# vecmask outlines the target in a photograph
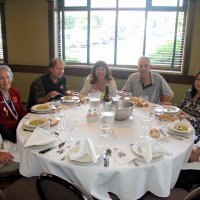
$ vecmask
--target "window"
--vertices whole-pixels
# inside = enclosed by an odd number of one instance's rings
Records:
[[[114,67],[126,67],[137,65],[138,56],[145,55],[150,57],[152,66],[159,69],[164,69],[182,71],[185,44],[186,30],[186,22],[188,6],[188,0],[108,0],[58,0],[58,6],[56,10],[56,39],[57,55],[68,63],[86,64],[89,65],[94,63],[98,60],[103,60]]]
[[[3,63],[7,62],[6,49],[6,44],[5,37],[6,39],[5,30],[5,21],[4,16],[5,18],[4,7],[4,1],[1,0],[0,3],[0,63]]]

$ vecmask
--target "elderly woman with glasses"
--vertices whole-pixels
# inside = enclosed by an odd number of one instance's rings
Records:
[[[0,132],[2,136],[3,139],[6,139],[16,143],[16,129],[19,122],[26,113],[20,97],[20,94],[18,90],[11,87],[11,85],[13,78],[13,74],[11,70],[8,66],[4,65],[0,65]]]

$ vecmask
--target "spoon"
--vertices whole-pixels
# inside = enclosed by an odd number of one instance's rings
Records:
[[[109,158],[111,155],[111,149],[107,149],[106,151],[107,159],[107,165],[109,168]]]

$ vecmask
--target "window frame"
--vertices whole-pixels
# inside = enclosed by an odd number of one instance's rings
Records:
[[[6,29],[6,25],[5,12],[5,0],[0,0],[0,5],[1,21],[1,30],[0,30],[2,34],[2,38],[3,52],[3,60],[0,60],[1,65],[2,64],[4,64],[8,63],[7,45]]]
[[[195,1],[193,0],[188,0],[187,20],[187,28],[185,34],[185,46],[183,54],[183,62],[182,71],[163,70],[159,69],[154,69],[152,70],[162,74],[163,74],[165,78],[169,80],[171,82],[191,84],[192,76],[188,76],[190,59],[191,49],[192,37],[192,33],[194,24],[195,8]],[[49,53],[50,57],[51,58],[55,57],[55,40],[54,42],[55,37],[54,24],[54,17],[52,13],[54,12],[54,4],[58,1],[54,0],[48,0],[49,4],[51,4],[51,6],[49,6],[49,33],[54,33],[49,35],[49,40],[50,44],[54,44],[54,45],[50,45]],[[84,76],[89,74],[87,73],[90,73],[92,65],[83,64],[67,63],[68,68],[67,70],[67,74],[69,75],[80,76]],[[132,68],[124,66],[123,64],[123,67],[119,65],[115,66],[110,65],[113,74],[115,78],[126,79],[132,73],[137,71],[137,66],[132,64]],[[184,80],[180,80],[184,78]],[[176,79],[173,78],[176,77]],[[182,75],[184,76],[179,76]]]

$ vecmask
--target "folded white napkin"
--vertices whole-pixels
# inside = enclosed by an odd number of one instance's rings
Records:
[[[57,140],[54,138],[56,137],[54,137],[46,131],[43,129],[39,127],[36,127],[35,129],[29,138],[25,143],[24,147],[34,146],[45,145],[52,143]]]
[[[148,138],[141,141],[133,146],[133,150],[139,155],[143,157],[146,162],[149,163],[152,161],[152,158],[160,157],[161,156],[168,152],[166,148],[161,144],[154,139],[152,138]]]
[[[69,159],[72,160],[77,160],[82,157],[86,155],[87,155],[92,159],[90,160],[94,163],[97,163],[99,156],[95,150],[95,148],[92,141],[91,140],[87,138],[80,146],[78,152],[74,153],[72,153],[69,155]]]

